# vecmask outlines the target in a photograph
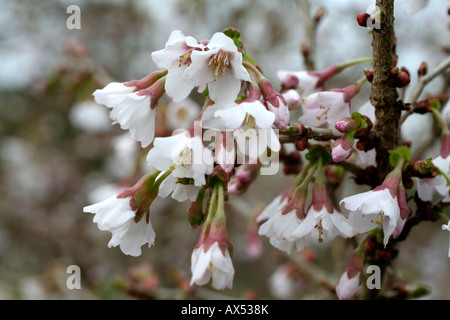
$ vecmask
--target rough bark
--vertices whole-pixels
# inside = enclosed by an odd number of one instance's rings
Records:
[[[398,93],[394,84],[394,80],[390,73],[390,71],[394,64],[394,41],[395,37],[394,24],[394,0],[377,0],[376,4],[382,14],[381,23],[380,28],[374,28],[373,33],[372,47],[373,53],[373,76],[370,100],[375,109],[376,121],[374,125],[374,135],[377,154],[378,176],[381,182],[389,171],[389,150],[393,149],[397,146],[399,133],[398,126],[401,113],[401,108],[397,102],[398,98]]]

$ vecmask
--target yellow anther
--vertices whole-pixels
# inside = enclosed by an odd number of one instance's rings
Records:
[[[321,243],[323,242],[323,237],[322,239],[323,231],[322,232],[323,228],[321,224],[321,221],[319,221],[319,222],[316,226],[318,230],[319,234],[318,238],[318,242]]]
[[[379,225],[380,225],[384,215],[384,212],[380,212],[379,217],[376,221],[375,223]]]
[[[211,57],[208,64],[208,68],[212,68],[213,70],[213,76],[216,78],[220,76],[224,76],[226,69],[230,64],[231,53],[221,50],[218,51],[218,52]]]
[[[316,117],[317,120],[321,120],[321,119],[324,115],[326,119],[327,117],[327,113],[329,112],[330,108],[327,108],[323,113]]]
[[[192,52],[192,51],[193,50],[189,51],[183,55],[179,56],[179,67],[181,67],[183,65],[191,66],[191,59],[190,59]]]

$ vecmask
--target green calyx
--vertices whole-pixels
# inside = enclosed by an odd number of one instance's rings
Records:
[[[406,168],[409,162],[411,154],[409,148],[405,146],[402,146],[398,148],[389,152],[390,153],[389,158],[390,164],[394,167],[398,167],[400,161],[402,165],[401,168],[402,171],[406,170]]]
[[[237,47],[237,48],[242,49],[243,47],[243,43],[241,39],[241,35],[239,30],[231,27],[225,29],[221,32],[223,33],[227,36],[232,39]]]
[[[231,27],[226,29],[225,29],[221,32],[223,33],[234,41],[235,44],[238,49],[242,54],[243,61],[249,62],[251,64],[255,66],[256,66],[256,63],[253,58],[251,58],[248,54],[244,52],[244,48],[242,39],[241,38],[241,34],[239,30]]]
[[[195,228],[202,224],[204,218],[203,203],[205,196],[206,187],[202,187],[199,191],[199,192],[195,201],[191,205],[188,210],[188,220],[192,228],[196,229]]]
[[[311,147],[310,152],[304,157],[313,165],[317,164],[319,160],[322,161],[322,164],[327,164],[327,163],[332,161],[332,159],[329,146],[315,145]]]
[[[442,133],[441,133],[443,136],[447,134],[449,134],[450,131],[446,122],[443,118],[440,112],[441,106],[440,101],[436,99],[432,99],[427,103],[429,103],[429,107],[432,113],[435,117],[441,126],[442,130]]]

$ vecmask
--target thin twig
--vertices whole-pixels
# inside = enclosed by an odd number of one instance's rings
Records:
[[[449,57],[443,61],[433,70],[429,73],[423,76],[419,77],[419,78],[410,96],[409,95],[408,103],[410,103],[412,108],[415,103],[416,103],[424,89],[426,85],[430,82],[436,77],[446,71],[450,66],[450,57]],[[412,112],[412,109],[411,110],[404,112],[399,122],[400,126]]]
[[[417,83],[410,96],[408,102],[414,105],[417,101],[425,86],[437,76],[444,72],[446,69],[450,67],[450,57],[449,57],[443,61],[431,72],[419,78]]]
[[[305,65],[307,70],[315,70],[315,65],[314,61],[316,42],[316,33],[317,21],[311,17],[309,1],[307,0],[299,0],[298,2],[301,10],[302,16],[302,21],[304,26],[305,36],[305,41],[301,44],[302,52],[303,56],[305,60]]]
[[[287,143],[294,142],[301,137],[305,137],[309,139],[313,139],[319,141],[326,141],[340,138],[334,134],[331,129],[322,128],[314,127],[304,127],[305,130],[298,132],[291,132],[288,130],[279,132],[279,139],[281,143]]]

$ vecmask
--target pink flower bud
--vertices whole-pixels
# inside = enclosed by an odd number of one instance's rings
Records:
[[[285,99],[287,103],[289,110],[291,110],[299,108],[301,105],[302,100],[300,95],[296,90],[290,89],[283,93],[282,95]]]
[[[341,277],[337,286],[336,287],[336,292],[339,299],[340,300],[347,300],[351,298],[358,290],[360,285],[360,273],[357,273],[354,277],[350,277],[348,276],[348,272],[344,272]]]
[[[356,128],[356,124],[354,120],[350,118],[345,118],[338,120],[335,124],[335,128],[340,132],[344,133],[352,131]]]
[[[281,90],[283,91],[297,88],[299,84],[299,80],[297,76],[293,73],[288,73],[281,81]]]
[[[150,74],[139,80],[132,80],[124,83],[125,86],[130,87],[135,87],[135,91],[137,91],[145,89],[150,87],[151,86],[158,80],[167,74],[167,70],[158,70]]]
[[[337,163],[342,161],[346,159],[353,153],[352,144],[348,142],[345,138],[346,137],[341,137],[335,141],[334,145],[332,149],[332,157],[333,161]]]
[[[228,194],[233,195],[237,195],[242,194],[245,190],[244,186],[243,185],[238,179],[234,177],[235,178],[231,178],[227,185],[227,190]]]
[[[275,114],[275,118],[274,125],[279,129],[285,128],[288,125],[290,117],[289,109],[286,101],[284,97],[277,92],[273,87],[270,81],[264,78],[259,81],[259,86],[263,97],[266,103],[267,109]]]

